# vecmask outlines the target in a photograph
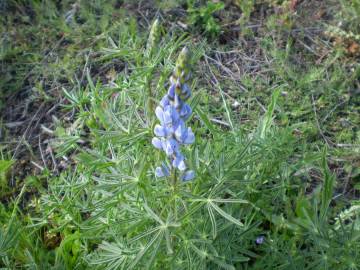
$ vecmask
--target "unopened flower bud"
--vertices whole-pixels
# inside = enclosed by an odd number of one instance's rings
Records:
[[[160,23],[158,19],[156,19],[153,23],[151,27],[150,33],[148,38],[147,47],[147,52],[150,56],[153,53],[156,48],[156,46],[158,43],[160,39],[161,30]]]

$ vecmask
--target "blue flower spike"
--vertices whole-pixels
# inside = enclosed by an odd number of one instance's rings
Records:
[[[195,140],[195,136],[191,128],[186,126],[186,122],[192,114],[192,109],[186,102],[191,95],[191,90],[188,83],[191,77],[190,70],[190,51],[185,47],[181,52],[177,60],[175,68],[171,77],[170,78],[170,86],[167,92],[160,102],[159,106],[156,106],[155,113],[160,123],[155,126],[154,131],[155,137],[151,140],[154,147],[165,152],[170,162],[170,169],[164,162],[161,167],[156,167],[155,174],[158,177],[167,177],[177,170],[180,172],[180,179],[185,182],[192,180],[195,176],[195,172],[192,170],[187,170],[186,160],[180,149],[184,145],[191,145]]]

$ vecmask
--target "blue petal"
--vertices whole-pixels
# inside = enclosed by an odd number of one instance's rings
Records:
[[[178,122],[180,118],[179,114],[175,108],[173,106],[171,112],[172,124],[175,125],[178,123]]]
[[[174,139],[168,139],[165,143],[165,148],[164,150],[167,155],[170,156],[177,152],[179,147],[179,146],[176,140]]]
[[[162,137],[166,137],[170,134],[170,130],[168,128],[157,124],[156,126],[155,124],[154,132],[156,136]]]
[[[187,100],[191,95],[191,90],[189,86],[187,86],[189,85],[185,83],[182,85],[181,92],[181,97],[183,100]]]
[[[164,108],[170,104],[170,103],[169,99],[167,95],[166,95],[161,99],[160,104],[163,108]]]
[[[184,160],[180,162],[177,168],[181,171],[184,171],[186,169],[186,165],[184,161]]]
[[[176,85],[173,83],[172,82],[168,90],[168,95],[171,100],[173,100],[175,95],[175,91]]]
[[[182,179],[184,181],[188,181],[192,180],[195,176],[195,172],[193,170],[189,170],[187,171],[183,174]]]
[[[192,112],[192,111],[191,107],[187,104],[183,104],[183,105],[180,111],[180,116],[184,121],[188,119]]]
[[[168,125],[170,125],[173,121],[173,114],[174,108],[173,110],[172,106],[169,105],[165,107],[164,114],[164,120],[163,124]]]
[[[164,123],[164,110],[159,106],[157,106],[155,110],[155,113],[157,117],[161,123]]]
[[[265,240],[265,236],[260,236],[256,238],[256,244],[261,245],[259,244],[263,244]]]
[[[163,170],[162,172],[162,168],[161,167],[157,167],[155,170],[155,173],[156,177],[164,177],[165,176]]]
[[[154,147],[161,150],[163,149],[163,145],[162,141],[158,138],[154,137],[152,140],[152,143]]]
[[[180,142],[183,142],[187,135],[187,130],[185,126],[184,122],[180,121],[175,131],[175,135],[176,139]]]
[[[164,164],[162,164],[161,167],[157,167],[155,170],[155,173],[156,177],[160,177],[158,178],[163,177],[171,175],[170,174],[169,168]]]
[[[159,106],[156,107],[155,112],[155,113],[157,117],[161,123],[163,125],[167,125],[171,124],[172,120],[172,112],[174,109],[169,105],[168,105],[164,107],[164,109]]]
[[[165,175],[166,176],[170,176],[170,170],[168,166],[164,163],[163,162],[162,167],[163,171]]]
[[[192,144],[195,140],[195,136],[190,127],[188,127],[187,134],[186,138],[184,140],[184,144]]]
[[[184,171],[186,169],[186,165],[184,160],[184,156],[180,153],[178,153],[175,157],[172,163],[173,167],[174,167],[180,170],[180,171]]]

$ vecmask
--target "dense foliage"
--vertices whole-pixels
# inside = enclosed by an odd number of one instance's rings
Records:
[[[2,14],[0,95],[2,108],[0,162],[0,267],[4,269],[360,269],[359,142],[359,74],[358,55],[359,15],[353,11],[360,7],[359,0],[332,2],[311,14],[313,6],[297,1],[149,1],[148,5],[129,1],[7,1],[0,5]],[[328,13],[329,19],[323,19],[319,11]]]

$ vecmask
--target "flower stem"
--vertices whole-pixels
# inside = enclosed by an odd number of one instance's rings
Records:
[[[152,115],[154,110],[154,106],[152,98],[151,80],[153,73],[153,69],[151,69],[146,77],[145,88],[146,86],[147,98],[147,109],[148,121],[150,127],[151,125],[152,119]]]
[[[175,170],[173,167],[171,176],[172,178],[172,183],[171,181],[173,196],[172,195],[174,203],[173,207],[173,211],[175,218],[177,218],[177,214],[176,201],[177,185],[177,177],[176,168]]]

